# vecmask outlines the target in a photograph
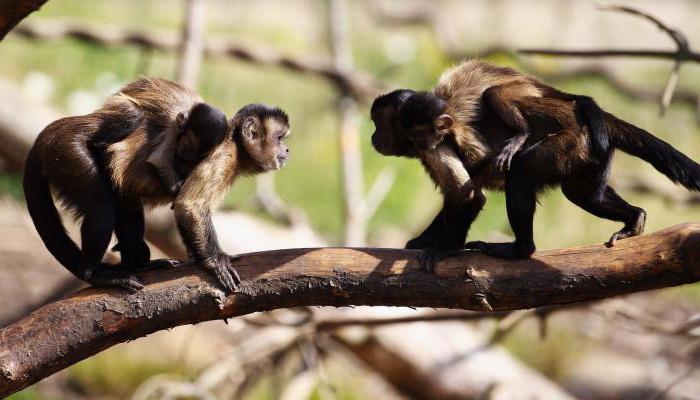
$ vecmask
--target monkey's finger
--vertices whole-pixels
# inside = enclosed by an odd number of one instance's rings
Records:
[[[420,267],[422,270],[428,273],[433,273],[435,269],[436,257],[435,258],[436,252],[432,250],[426,249],[419,255],[418,259]]]
[[[237,287],[231,274],[227,268],[221,267],[215,268],[215,274],[219,282],[223,285],[227,292],[234,292]]]
[[[237,271],[233,266],[229,265],[228,268],[229,271],[232,277],[236,284],[237,285],[239,285],[241,283],[241,279]]]
[[[144,288],[143,282],[142,284],[135,276],[130,276],[126,278],[94,278],[88,281],[94,286],[101,287],[111,287],[120,288],[128,291],[132,293],[136,292]]]
[[[133,293],[142,290],[144,287],[143,283],[141,283],[138,279],[131,277],[133,278],[121,279],[120,278],[119,286]]]
[[[609,248],[615,246],[617,239],[618,241],[619,236],[619,232],[616,232],[616,233],[612,235],[608,242],[605,243],[605,246]]]

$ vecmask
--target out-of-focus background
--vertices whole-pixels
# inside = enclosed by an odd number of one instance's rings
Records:
[[[215,220],[225,250],[236,253],[275,248],[330,245],[400,247],[429,222],[441,205],[440,197],[416,160],[382,157],[371,148],[369,109],[373,96],[398,87],[429,89],[443,70],[464,58],[477,56],[526,71],[563,90],[592,96],[607,110],[658,135],[698,161],[700,157],[700,69],[697,64],[683,63],[670,107],[660,116],[660,101],[674,61],[642,58],[574,58],[525,55],[513,51],[520,48],[618,49],[675,49],[673,41],[648,21],[628,14],[601,10],[592,1],[444,0],[437,1],[341,0],[51,0],[21,23],[0,45],[0,238],[0,326],[11,322],[43,303],[80,287],[47,252],[34,231],[23,204],[21,185],[22,158],[37,133],[54,118],[91,112],[123,84],[144,75],[174,79],[196,88],[205,99],[231,115],[248,102],[263,102],[279,106],[289,113],[292,128],[290,164],[272,176],[240,179],[231,190]],[[380,318],[433,312],[396,309],[318,309],[286,310],[229,321],[182,327],[117,346],[57,374],[12,397],[16,399],[136,398],[353,399],[377,398],[532,399],[700,399],[700,356],[696,332],[681,327],[700,311],[700,288],[689,286],[544,312],[516,312],[502,319],[360,326],[317,331],[297,328],[295,321],[328,317]],[[676,187],[642,161],[618,153],[612,172],[612,184],[629,202],[648,210],[647,232],[700,218],[700,198]],[[555,248],[602,242],[619,226],[581,211],[555,190],[542,196],[535,221],[535,236],[539,249]],[[684,33],[692,45],[700,41],[700,1],[652,1],[625,1]],[[511,235],[502,193],[488,193],[488,205],[471,229],[470,239],[502,239]],[[155,250],[170,256],[184,255],[168,209],[155,210],[149,222],[149,238]]]

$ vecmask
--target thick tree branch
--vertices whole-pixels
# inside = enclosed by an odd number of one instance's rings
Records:
[[[636,238],[621,241],[613,248],[596,245],[567,249],[538,252],[532,260],[506,261],[469,253],[440,262],[436,276],[419,271],[416,261],[417,251],[388,249],[338,248],[292,249],[247,254],[234,261],[245,281],[239,291],[227,297],[213,285],[210,276],[196,268],[156,271],[143,276],[147,288],[137,293],[130,294],[115,290],[86,289],[68,298],[45,306],[0,332],[0,396],[9,395],[51,374],[118,343],[135,339],[156,331],[180,325],[238,316],[258,311],[295,306],[389,305],[394,306],[437,307],[482,310],[480,299],[486,299],[490,307],[497,311],[520,309],[598,299],[633,292],[680,285],[700,280],[700,224],[685,224]]]
[[[8,0],[0,2],[0,40],[2,40],[8,32],[14,28],[19,22],[33,12],[40,8],[47,0]]]

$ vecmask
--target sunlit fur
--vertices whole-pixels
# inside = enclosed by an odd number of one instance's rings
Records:
[[[519,96],[541,97],[541,92],[536,86],[535,79],[509,68],[500,67],[478,60],[467,60],[443,72],[432,92],[447,102],[445,113],[455,119],[454,132],[454,138],[463,154],[467,156],[469,163],[477,163],[494,150],[475,126],[475,121],[482,115],[482,96],[488,88],[503,85],[513,85],[513,91],[519,91]]]

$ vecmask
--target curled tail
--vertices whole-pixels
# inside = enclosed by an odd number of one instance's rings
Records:
[[[648,132],[614,116],[600,109],[593,99],[583,96],[577,96],[577,116],[581,124],[589,126],[593,141],[594,149],[605,152],[612,146],[646,161],[672,181],[694,191],[700,191],[700,165],[667,143]]]
[[[79,278],[83,278],[79,273],[81,253],[80,249],[67,234],[53,200],[48,182],[41,172],[41,162],[33,147],[26,160],[23,181],[24,193],[29,213],[38,232],[45,245],[50,252],[62,265]]]

